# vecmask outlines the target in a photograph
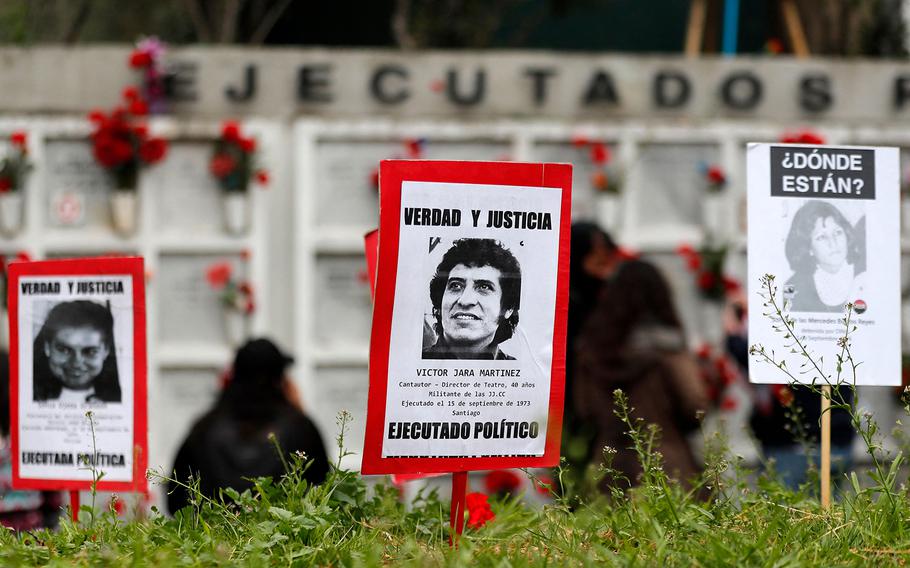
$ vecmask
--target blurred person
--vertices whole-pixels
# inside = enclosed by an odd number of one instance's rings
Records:
[[[785,255],[794,274],[783,286],[784,298],[789,301],[789,310],[796,312],[843,312],[845,304],[861,298],[865,288],[865,221],[863,217],[855,228],[835,205],[819,200],[811,200],[801,207],[794,215],[785,245]]]
[[[63,496],[61,492],[15,490],[11,489],[12,471],[12,459],[9,442],[10,430],[10,412],[9,357],[3,350],[0,354],[0,525],[18,531],[24,531],[42,528],[53,528],[57,526],[63,503]]]
[[[806,482],[810,459],[820,468],[820,459],[818,445],[820,438],[820,395],[806,386],[752,384],[753,405],[749,423],[755,437],[759,443],[766,462],[772,461],[781,481],[793,491]],[[741,293],[732,296],[725,310],[726,347],[744,373],[748,373],[748,350],[746,301]],[[849,414],[845,409],[831,408],[831,444],[833,478],[838,481],[852,466],[852,447],[854,431]],[[849,387],[839,387],[833,390],[834,400],[841,396],[848,404],[852,403],[853,393]]]
[[[40,401],[57,400],[67,402],[104,402],[121,403],[121,393],[114,344],[112,313],[107,306],[87,300],[77,300],[58,303],[49,312],[34,342],[33,355],[33,400]]]
[[[579,332],[593,310],[605,281],[616,269],[623,258],[619,248],[608,233],[592,222],[577,222],[572,225],[571,232],[569,299],[566,345],[565,402],[562,454],[576,470],[581,470],[590,459],[594,430],[590,424],[575,415],[573,403],[575,379],[575,346]]]
[[[424,348],[422,359],[478,359],[515,360],[498,348],[501,343],[511,338],[519,319],[521,280],[520,266],[515,256],[498,242],[492,239],[466,238],[456,240],[451,248],[443,255],[430,285],[430,294],[435,322],[436,342]]]
[[[219,489],[230,487],[240,492],[253,486],[251,478],[270,477],[277,480],[285,471],[282,459],[269,435],[274,434],[281,449],[287,456],[300,451],[311,461],[305,474],[306,479],[315,485],[324,481],[329,469],[328,458],[319,432],[314,424],[301,410],[286,372],[293,359],[281,352],[275,344],[266,339],[255,339],[248,342],[237,351],[230,379],[213,408],[196,422],[177,453],[173,469],[176,480],[189,485],[191,477],[198,480],[200,491],[207,496],[216,496]],[[189,503],[189,496],[184,488],[172,481],[168,484],[168,508],[172,515]]]
[[[647,424],[657,424],[661,430],[659,443],[655,448],[663,457],[664,469],[669,475],[687,483],[700,473],[700,468],[685,435],[699,426],[699,413],[708,409],[709,401],[694,358],[687,350],[686,340],[668,283],[653,265],[637,259],[621,263],[614,275],[607,280],[601,298],[577,339],[574,401],[577,417],[588,421],[596,427],[593,461],[599,464],[602,458],[601,451],[606,445],[616,450],[613,467],[621,472],[633,485],[638,483],[642,468],[627,433],[628,427],[615,415],[614,390],[621,389],[627,395],[633,419],[640,418]]]

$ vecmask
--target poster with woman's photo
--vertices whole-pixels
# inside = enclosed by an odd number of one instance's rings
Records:
[[[540,465],[557,460],[563,391],[571,166],[559,164],[388,161],[382,163],[379,256],[371,348],[370,397],[363,469],[364,473],[407,473]]]
[[[900,300],[899,153],[897,148],[848,147],[752,144],[748,146],[748,198],[749,344],[762,346],[802,383],[826,382],[800,352],[805,346],[823,366],[822,373],[829,382],[836,382],[838,356],[846,356],[842,340],[849,329],[844,320],[849,311],[850,356],[860,365],[854,376],[851,364],[843,365],[839,380],[860,385],[900,385]],[[782,371],[756,357],[750,363],[750,380],[762,383],[787,383],[793,380]],[[786,321],[777,316],[760,280],[766,275],[773,275],[774,302],[789,317]]]
[[[147,461],[144,270],[142,258],[100,258],[11,264],[9,277],[11,394],[11,420],[14,486],[35,489],[88,489],[93,479],[100,475],[99,490],[144,490],[146,483],[144,472]]]

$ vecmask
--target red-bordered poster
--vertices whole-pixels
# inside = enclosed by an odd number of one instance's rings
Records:
[[[363,474],[452,472],[482,469],[553,466],[558,462],[564,392],[565,342],[568,290],[571,190],[571,164],[553,164],[391,160],[380,163],[380,236],[376,293],[371,340],[369,401],[362,469]]]
[[[99,258],[89,259],[12,263],[9,269],[8,296],[10,319],[11,415],[13,486],[26,489],[90,490],[94,474],[104,473],[96,488],[111,491],[145,491],[147,487],[147,384],[144,268],[142,258]]]

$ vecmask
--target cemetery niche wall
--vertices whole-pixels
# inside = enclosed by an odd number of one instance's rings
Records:
[[[24,223],[17,235],[0,235],[0,254],[12,256],[22,251],[37,259],[122,254],[144,255],[147,268],[150,466],[168,470],[180,439],[216,396],[235,343],[219,296],[205,278],[212,265],[227,264],[233,277],[251,282],[256,307],[240,324],[241,335],[269,334],[298,358],[291,373],[300,390],[305,410],[315,418],[332,452],[337,412],[345,408],[354,415],[345,465],[358,468],[365,417],[371,305],[362,236],[378,224],[378,202],[374,174],[380,160],[390,158],[501,160],[574,163],[573,220],[600,220],[622,244],[658,264],[671,281],[693,348],[721,340],[720,303],[706,297],[675,250],[684,243],[698,249],[707,242],[727,248],[724,273],[745,283],[745,149],[747,142],[776,142],[793,130],[810,129],[831,144],[910,146],[907,128],[910,76],[901,63],[816,60],[605,56],[525,52],[471,53],[332,50],[174,48],[164,62],[173,77],[167,112],[150,118],[150,129],[170,142],[168,159],[142,173],[138,189],[139,215],[136,233],[125,237],[112,231],[107,198],[113,188],[91,157],[85,113],[99,105],[113,104],[120,89],[136,80],[125,64],[129,47],[0,49],[0,80],[8,86],[0,96],[0,140],[17,130],[26,130],[35,167],[25,189]],[[268,189],[252,189],[249,231],[236,236],[223,230],[220,192],[207,165],[222,119],[235,118],[258,140],[260,161],[272,174]],[[724,393],[730,401],[712,419],[724,418],[736,452],[754,461],[756,452],[744,432],[749,412],[748,386],[740,377]],[[897,412],[890,390],[868,387],[861,395],[887,432]],[[902,246],[905,297],[910,286],[910,229],[905,216]],[[725,184],[714,194],[704,173],[711,166],[723,171]],[[910,302],[903,300],[904,325],[910,324]]]

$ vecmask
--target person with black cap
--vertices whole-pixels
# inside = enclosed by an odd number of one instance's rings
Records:
[[[285,471],[282,461],[269,437],[273,432],[282,451],[288,454],[300,451],[312,462],[304,475],[313,484],[322,483],[328,472],[328,459],[319,432],[314,424],[300,409],[285,371],[293,360],[268,339],[254,339],[239,348],[234,361],[232,377],[213,408],[195,424],[177,454],[173,470],[176,479],[187,485],[191,477],[199,480],[200,491],[207,496],[215,496],[219,489],[229,487],[241,492],[253,485],[249,478],[266,477],[279,478]],[[187,491],[172,480],[168,485],[168,508],[172,515],[189,503]]]

